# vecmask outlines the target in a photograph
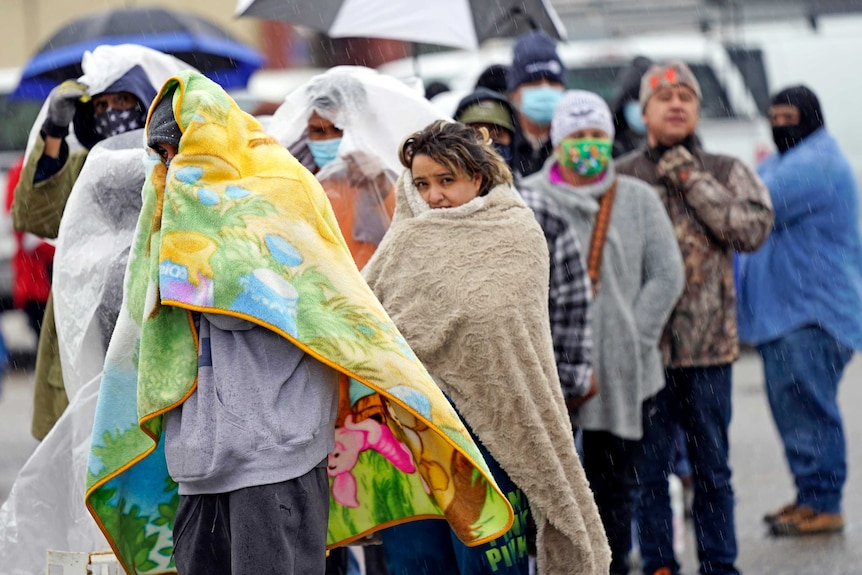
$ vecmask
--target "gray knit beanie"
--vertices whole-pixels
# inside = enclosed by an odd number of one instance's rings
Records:
[[[157,144],[162,143],[171,144],[178,147],[182,133],[176,121],[173,110],[173,96],[177,86],[173,86],[162,98],[152,112],[147,128],[147,145],[151,148],[155,148]]]

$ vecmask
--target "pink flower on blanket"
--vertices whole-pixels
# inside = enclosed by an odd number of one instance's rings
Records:
[[[382,455],[403,473],[412,473],[416,471],[412,456],[407,447],[394,436],[388,426],[382,425],[375,420],[370,418],[357,423],[353,423],[353,415],[348,415],[345,419],[343,427],[335,428],[335,448],[328,458],[328,476],[333,477],[332,492],[335,501],[344,507],[358,507],[356,480],[352,472],[361,452],[368,449],[373,449]]]

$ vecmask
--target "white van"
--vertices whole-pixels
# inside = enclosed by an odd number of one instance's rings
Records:
[[[594,91],[610,101],[613,97],[619,75],[637,55],[645,56],[656,62],[678,59],[685,61],[697,77],[702,89],[701,121],[698,131],[707,151],[732,155],[754,166],[772,150],[771,131],[742,75],[721,43],[698,35],[670,36],[666,35],[570,42],[558,44],[558,53],[566,66],[568,87]],[[471,91],[479,74],[490,64],[510,64],[512,60],[512,43],[500,43],[477,51],[455,51],[421,56],[416,60],[409,58],[382,65],[377,70],[404,79],[419,74],[426,85],[436,80],[445,83],[452,89],[435,97],[432,101],[448,114],[453,114],[459,99]]]

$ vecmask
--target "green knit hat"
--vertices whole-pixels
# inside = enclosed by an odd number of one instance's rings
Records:
[[[514,124],[510,112],[503,103],[492,100],[485,100],[474,104],[466,108],[457,119],[460,123],[469,124],[482,123],[495,125],[505,128],[514,134]]]

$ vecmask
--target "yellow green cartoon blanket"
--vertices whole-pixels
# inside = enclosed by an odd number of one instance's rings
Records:
[[[172,572],[172,525],[179,496],[165,464],[161,415],[179,405],[196,390],[197,342],[191,311],[226,314],[248,320],[272,330],[343,374],[342,400],[335,434],[339,464],[329,466],[331,493],[328,545],[339,546],[391,524],[427,517],[445,518],[464,542],[477,545],[503,534],[513,522],[512,512],[461,421],[356,270],[325,195],[316,180],[250,116],[241,111],[219,86],[191,71],[168,80],[159,95],[177,85],[172,104],[183,135],[169,170],[151,154],[142,208],[126,274],[123,307],[106,358],[87,471],[87,505],[128,573]]]

